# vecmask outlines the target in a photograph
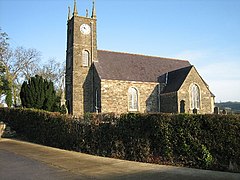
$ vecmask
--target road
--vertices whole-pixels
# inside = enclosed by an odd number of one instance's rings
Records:
[[[140,179],[159,180],[177,180],[181,179],[188,180],[204,180],[208,179],[225,180],[240,180],[240,173],[232,173],[215,171],[203,170],[189,168],[169,166],[151,164],[134,162],[108,158],[101,157],[75,152],[58,149],[31,143],[10,139],[0,139],[0,180],[17,180],[21,179],[28,180],[35,180],[42,179],[46,180],[57,179],[121,179],[137,180]]]

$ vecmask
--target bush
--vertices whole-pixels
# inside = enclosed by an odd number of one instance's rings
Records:
[[[0,121],[4,121],[14,130],[19,134],[34,142],[55,147],[78,151],[95,155],[118,158],[127,160],[176,165],[226,171],[229,170],[229,165],[234,163],[235,167],[231,171],[239,172],[240,152],[240,115],[193,115],[181,114],[177,115],[159,114],[124,114],[120,116],[116,116],[113,114],[86,114],[85,119],[74,119],[69,116],[38,110],[0,108]]]
[[[57,97],[54,89],[53,82],[45,80],[40,76],[36,75],[35,77],[31,77],[28,81],[24,81],[21,88],[20,95],[22,106],[26,108],[30,108],[41,109],[54,112],[59,112],[60,110],[59,103],[60,105],[60,97]]]

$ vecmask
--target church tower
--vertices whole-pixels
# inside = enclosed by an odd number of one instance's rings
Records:
[[[91,18],[88,14],[88,10],[86,10],[86,16],[79,16],[77,9],[76,0],[74,0],[74,7],[72,15],[69,7],[68,11],[67,32],[67,39],[66,62],[66,97],[68,110],[69,114],[76,116],[80,116],[87,112],[91,112],[91,104],[87,111],[83,104],[90,104],[92,102],[91,98],[86,98],[84,94],[91,94],[92,89],[89,87],[91,86],[89,82],[87,84],[86,80],[89,75],[89,71],[91,66],[94,61],[97,61],[97,45],[96,22],[96,16],[95,3],[93,0],[93,4]]]

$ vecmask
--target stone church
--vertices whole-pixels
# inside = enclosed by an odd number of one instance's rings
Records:
[[[190,61],[174,59],[117,52],[101,50],[97,50],[97,20],[94,1],[90,18],[87,12],[85,17],[78,15],[76,1],[74,1],[74,8],[73,13],[69,10],[67,25],[67,40],[66,63],[66,100],[69,113],[75,116],[80,116],[88,112],[96,112],[107,113],[112,112],[117,113],[138,112],[143,113],[152,112],[175,113],[213,113],[214,105],[214,97],[206,83],[199,74],[194,66],[188,62]]]

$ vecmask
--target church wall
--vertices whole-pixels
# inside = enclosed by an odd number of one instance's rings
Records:
[[[198,112],[204,114],[213,113],[214,103],[213,104],[214,101],[210,91],[198,73],[194,67],[190,70],[190,71],[188,75],[183,84],[178,92],[178,112],[180,112],[180,101],[183,100],[185,101],[185,112],[187,113],[191,113],[194,111],[191,109],[190,102],[190,87],[193,83],[197,84],[200,89],[200,108]]]
[[[178,112],[177,101],[177,94],[176,92],[172,92],[172,93],[161,94],[160,98],[161,112],[166,113],[176,113]]]
[[[83,90],[83,99],[84,113],[87,112],[93,112],[93,101],[92,103],[93,99],[93,70],[90,69],[88,72],[88,73],[85,80],[84,79]]]
[[[100,79],[96,70],[94,67],[94,65],[92,65],[88,73],[84,82],[83,88],[84,106],[84,113],[89,112],[96,112],[96,107],[100,107],[100,100],[101,96],[100,91],[101,88]],[[96,94],[97,92],[97,96]],[[97,100],[97,104],[96,102]]]
[[[138,112],[144,113],[145,112],[157,112],[158,110],[158,92],[157,87],[158,83],[138,82],[129,81],[107,80],[102,80],[101,83],[101,112],[104,113],[110,112],[114,112],[118,114],[123,113],[127,113],[128,111],[128,90],[131,86],[136,88],[138,92],[139,102],[138,104],[139,110]]]
[[[101,112],[101,80],[95,68],[93,66],[93,83],[94,81],[93,88],[93,112]]]

